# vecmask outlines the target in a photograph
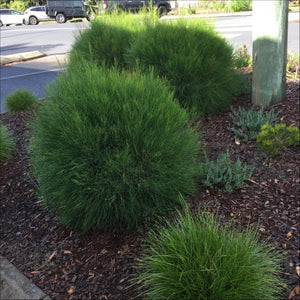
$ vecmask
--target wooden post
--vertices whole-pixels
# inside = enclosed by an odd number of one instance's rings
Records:
[[[288,12],[289,1],[285,0],[261,0],[257,1],[253,1],[253,70],[252,95],[252,103],[261,106],[268,106],[284,100],[286,93],[286,69],[287,47]]]

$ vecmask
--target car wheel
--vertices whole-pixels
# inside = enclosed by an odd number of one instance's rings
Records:
[[[161,5],[158,9],[159,16],[161,17],[167,14],[168,12],[166,7],[162,5],[162,7]]]
[[[58,13],[56,16],[56,22],[59,23],[65,23],[66,22],[66,18],[64,14],[62,13]]]
[[[29,19],[29,24],[32,25],[37,25],[39,23],[37,18],[35,16],[31,16]]]
[[[2,21],[0,21],[0,27],[4,26],[3,25]]]

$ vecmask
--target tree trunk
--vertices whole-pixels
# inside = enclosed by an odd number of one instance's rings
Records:
[[[253,1],[253,71],[252,94],[252,103],[261,106],[268,106],[284,100],[286,93],[286,68],[287,46],[288,12],[288,6],[289,2],[285,0],[270,0],[266,1],[260,0],[258,1]]]

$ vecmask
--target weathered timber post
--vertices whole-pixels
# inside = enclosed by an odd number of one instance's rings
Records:
[[[289,0],[260,0],[258,1],[253,1],[253,70],[252,93],[252,103],[261,106],[268,106],[284,100],[286,93],[286,69],[287,47],[288,12]]]

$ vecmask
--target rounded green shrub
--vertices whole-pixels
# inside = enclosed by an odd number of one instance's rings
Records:
[[[5,98],[5,102],[7,110],[11,113],[15,113],[32,109],[36,103],[37,101],[37,97],[30,91],[26,89],[17,89],[16,91],[12,93],[7,95]]]
[[[123,13],[119,15],[113,14],[105,15],[92,21],[89,29],[81,31],[72,47],[70,55],[70,61],[77,58],[78,52],[84,58],[90,61],[92,61],[100,65],[104,63],[109,66],[116,64],[122,67],[125,67],[124,56],[125,51],[129,47],[134,33],[141,29],[143,25],[143,19],[141,15],[129,14]]]
[[[201,115],[215,112],[228,106],[233,96],[240,93],[243,85],[241,78],[234,69],[233,54],[233,50],[231,46],[213,30],[212,26],[208,25],[201,21],[191,20],[188,21],[180,20],[175,22],[152,22],[147,23],[146,29],[138,33],[126,55],[126,60],[129,65],[134,66],[136,61],[147,69],[149,65],[154,67],[155,72],[169,81],[171,85],[175,90],[175,95],[179,100],[182,106]]]
[[[15,144],[14,139],[12,134],[4,124],[0,123],[0,161],[2,162],[6,161],[12,157],[12,154],[15,148]]]
[[[277,299],[283,284],[277,276],[279,271],[280,263],[278,254],[274,254],[273,246],[268,245],[265,241],[260,243],[257,232],[249,228],[244,231],[239,232],[229,224],[223,226],[217,217],[205,212],[195,217],[188,211],[179,215],[175,222],[165,221],[166,225],[158,226],[157,230],[150,232],[139,266],[139,271],[133,282],[140,284],[141,294],[148,299],[191,300],[201,299],[206,300],[216,299],[229,300],[246,300]]]
[[[114,66],[110,69],[100,68],[91,63],[77,59],[77,64],[70,64],[65,75],[60,75],[57,82],[49,89],[49,100],[41,107],[33,124],[32,150],[33,154],[32,162],[43,195],[50,207],[57,211],[63,224],[77,230],[86,231],[90,229],[127,226],[134,229],[145,217],[165,213],[178,203],[178,193],[189,194],[195,189],[196,159],[198,148],[197,136],[187,125],[189,116],[173,99],[173,95],[161,80],[151,74],[143,75],[139,72],[119,72]]]

